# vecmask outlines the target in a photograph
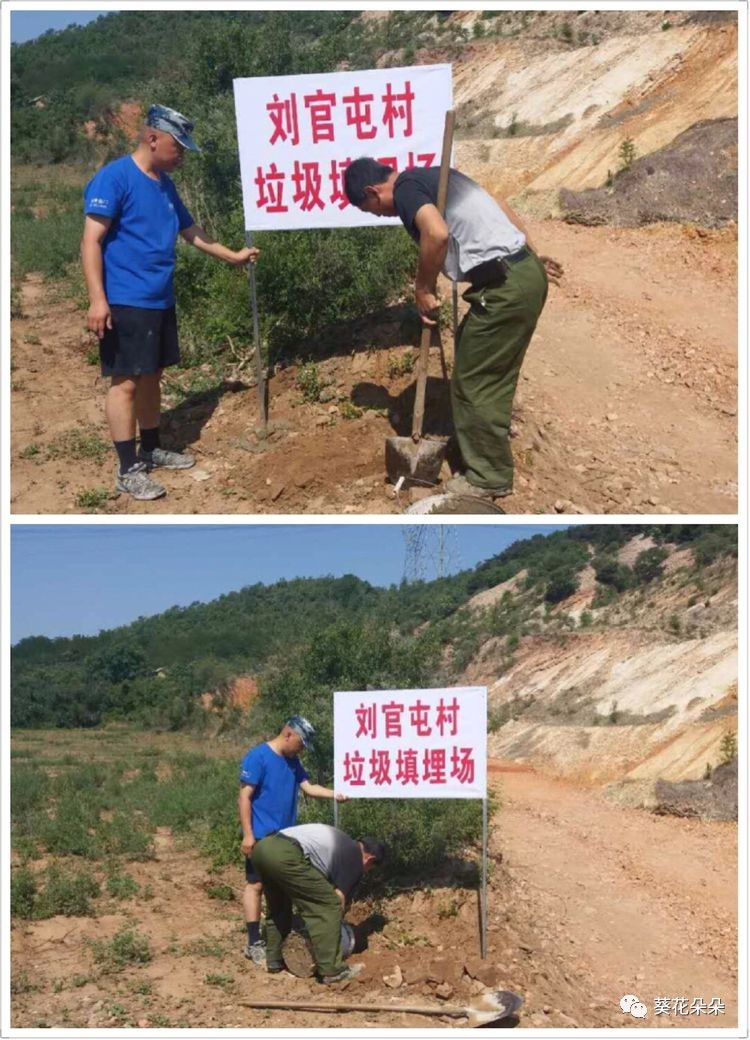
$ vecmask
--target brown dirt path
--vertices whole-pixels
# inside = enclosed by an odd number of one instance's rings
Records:
[[[567,271],[562,285],[552,291],[523,370],[513,430],[518,475],[515,495],[503,502],[507,512],[680,513],[734,513],[736,509],[736,237],[733,231],[704,232],[669,224],[638,229],[582,228],[548,220],[532,225],[537,248],[560,259]],[[344,396],[364,412],[348,419],[346,402],[304,404],[291,367],[277,373],[271,384],[271,416],[280,426],[265,452],[254,451],[255,389],[225,385],[217,394],[187,399],[169,414],[169,436],[198,455],[196,471],[160,475],[170,494],[156,503],[137,503],[123,497],[107,500],[98,509],[113,513],[395,513],[409,505],[408,495],[397,498],[383,476],[383,440],[410,416],[414,375],[390,376],[391,364],[410,349],[395,319],[374,330],[361,322],[335,344],[336,354],[319,366],[335,397]],[[12,508],[15,513],[81,512],[80,493],[113,489],[114,464],[110,454],[76,461],[53,449],[65,433],[81,428],[107,439],[103,416],[104,381],[85,359],[84,315],[69,301],[57,301],[38,277],[30,275],[23,288],[23,316],[12,323]],[[439,364],[434,357],[428,394],[427,428],[447,402],[439,387]]]
[[[532,956],[542,971],[547,951],[554,951],[559,965],[589,993],[589,1007],[580,1000],[577,1007],[556,1006],[582,1026],[592,1025],[586,1014],[610,1011],[608,1026],[729,1027],[737,1022],[737,826],[665,817],[610,804],[599,794],[529,770],[499,769],[499,762],[493,774],[502,800],[500,843],[512,895],[533,922]],[[721,998],[727,1008],[724,1015],[675,1015],[654,1015],[655,998]],[[624,994],[635,994],[650,1009],[641,1021],[622,1014],[617,1004]],[[531,1024],[546,1024],[544,1010],[531,1010]],[[541,975],[531,983],[536,989],[544,982]],[[533,991],[526,1003],[534,1004]]]

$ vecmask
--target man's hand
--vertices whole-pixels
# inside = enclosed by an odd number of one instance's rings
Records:
[[[545,269],[549,281],[558,286],[564,273],[562,265],[552,258],[548,256],[544,256],[540,255],[539,258]]]
[[[415,296],[416,306],[420,316],[421,320],[424,325],[433,326],[437,325],[437,314],[440,305],[440,301],[434,293],[429,291],[417,288],[415,291]]]
[[[343,802],[348,801],[348,796],[344,793],[340,792],[336,793],[334,797],[337,802]]]
[[[255,247],[246,247],[233,253],[228,262],[234,266],[241,266],[250,263],[255,264],[260,253],[259,249]]]
[[[107,300],[90,304],[88,315],[88,329],[97,335],[100,340],[104,337],[105,329],[112,329],[112,321],[110,308]]]
[[[247,836],[243,838],[241,846],[242,853],[247,857],[251,856],[256,840],[253,836]]]

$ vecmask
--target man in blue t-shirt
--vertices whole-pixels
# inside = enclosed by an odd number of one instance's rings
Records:
[[[192,456],[162,449],[159,434],[161,406],[160,383],[163,369],[180,362],[173,281],[177,235],[207,254],[236,266],[255,261],[259,250],[246,247],[236,252],[217,242],[195,223],[168,174],[181,166],[186,151],[199,151],[190,134],[194,126],[183,115],[170,108],[154,104],[149,110],[134,153],[107,164],[88,182],[84,194],[85,223],[80,253],[89,297],[88,328],[99,337],[102,375],[112,377],[104,408],[119,461],[117,489],[145,501],[165,496],[167,490],[149,476],[153,468],[182,469],[195,465]],[[136,422],[140,430],[140,448],[136,453]]]
[[[241,848],[245,858],[246,885],[243,900],[247,933],[246,957],[259,964],[265,962],[265,946],[260,937],[260,923],[262,883],[254,869],[250,858],[257,841],[266,836],[296,824],[298,788],[309,797],[345,801],[347,796],[311,782],[297,755],[311,746],[314,728],[306,718],[296,715],[288,719],[276,737],[249,750],[242,761],[240,772],[239,812],[243,835]]]

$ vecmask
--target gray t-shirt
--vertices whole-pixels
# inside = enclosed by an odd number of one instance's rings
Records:
[[[509,219],[494,199],[470,178],[451,167],[449,177],[445,218],[450,234],[450,238],[444,268],[445,275],[456,281],[465,281],[469,271],[488,260],[504,257],[520,250],[526,243],[525,236]],[[398,215],[411,237],[418,242],[420,236],[415,224],[415,216],[423,204],[436,204],[439,175],[439,167],[408,169],[398,176],[394,184],[394,203]]]
[[[338,889],[347,897],[363,875],[362,853],[359,844],[343,832],[331,826],[322,824],[305,824],[282,829],[279,833],[286,835],[297,841],[312,864]]]

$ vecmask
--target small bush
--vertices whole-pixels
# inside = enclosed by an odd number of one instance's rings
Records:
[[[76,507],[90,513],[101,508],[110,500],[110,491],[106,488],[93,488],[91,489],[85,489],[77,493],[75,499],[75,503]]]
[[[91,944],[94,960],[106,974],[118,972],[130,965],[147,963],[152,959],[152,955],[148,938],[133,929],[123,928],[110,941],[102,940],[93,940]]]
[[[660,547],[653,547],[640,553],[636,559],[633,570],[638,581],[642,584],[647,584],[661,577],[664,571],[664,562],[668,555],[667,551]]]
[[[727,764],[737,758],[737,737],[735,732],[727,732],[722,739],[720,746],[720,760],[721,764]]]
[[[235,897],[234,891],[230,885],[221,883],[207,885],[205,891],[209,898],[229,902],[234,901]]]
[[[590,627],[593,623],[593,616],[591,612],[587,611],[583,611],[580,616],[579,623],[580,627]]]
[[[59,915],[72,916],[91,916],[94,912],[91,900],[100,894],[100,888],[98,882],[89,872],[83,871],[75,873],[66,871],[56,866],[51,866],[46,873],[46,883],[35,904],[33,916],[39,920]]]
[[[27,919],[32,918],[37,890],[36,880],[33,871],[26,867],[22,867],[13,871],[11,877],[11,916]]]
[[[572,572],[562,571],[556,573],[551,576],[547,584],[544,597],[545,601],[550,604],[555,604],[563,601],[573,595],[577,588],[577,584],[576,575]]]
[[[623,172],[627,170],[632,166],[637,154],[635,144],[632,138],[628,137],[621,142],[618,152],[620,163],[620,168]]]
[[[319,366],[313,362],[307,362],[300,367],[297,373],[295,381],[297,388],[302,392],[303,400],[308,403],[314,403],[318,401],[323,387],[320,378]]]
[[[128,899],[137,894],[141,888],[136,881],[129,875],[120,871],[118,865],[112,865],[106,879],[105,886],[107,893],[118,899]]]
[[[407,374],[410,374],[414,369],[416,358],[415,354],[410,351],[394,358],[389,358],[388,369],[389,378],[395,379]]]

